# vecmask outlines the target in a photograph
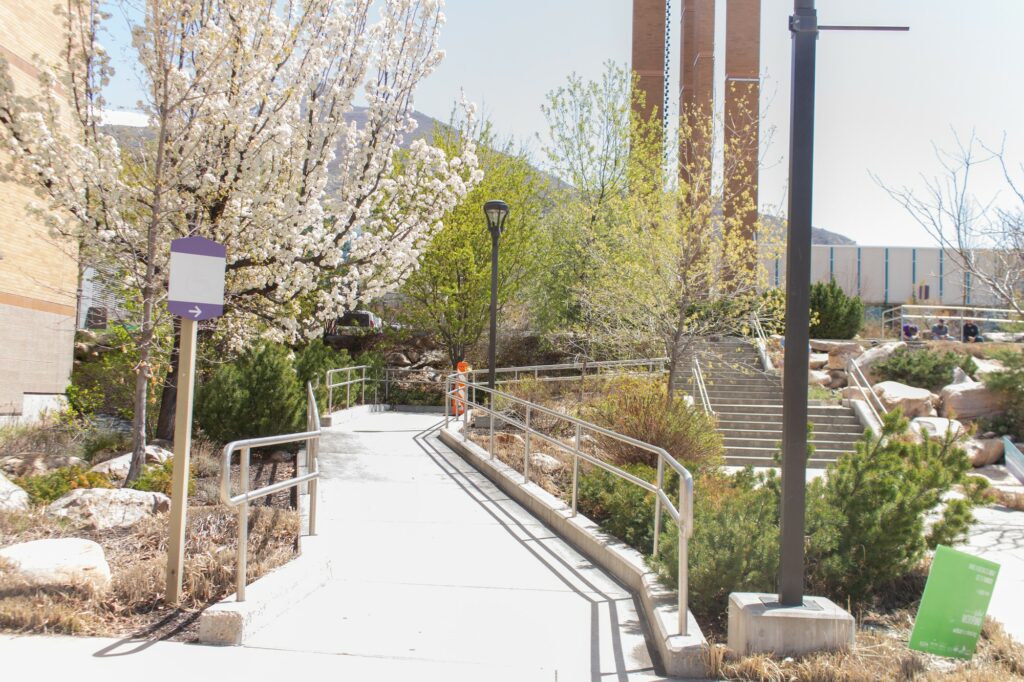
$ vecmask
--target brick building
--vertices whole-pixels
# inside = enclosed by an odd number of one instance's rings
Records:
[[[26,203],[39,200],[30,188],[0,181],[0,347],[0,422],[34,419],[41,411],[59,404],[68,382],[72,365],[78,271],[75,245],[51,236],[46,226],[27,212]],[[43,0],[0,0],[0,53],[19,92],[27,93],[36,87],[38,73],[34,65],[35,55],[47,62],[59,61],[65,27],[51,4]]]

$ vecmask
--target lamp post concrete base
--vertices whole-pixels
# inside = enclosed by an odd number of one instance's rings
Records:
[[[844,650],[854,647],[855,621],[851,615],[831,601],[822,597],[805,597],[803,606],[781,606],[777,594],[753,593],[731,593],[729,600],[728,627],[728,647],[739,656],[760,653],[773,653],[780,656],[798,655],[810,652]]]

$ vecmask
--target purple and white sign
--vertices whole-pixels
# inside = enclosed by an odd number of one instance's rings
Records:
[[[224,289],[226,262],[226,246],[201,237],[189,237],[171,241],[168,309],[173,314],[193,320],[205,320],[222,316],[224,309]]]

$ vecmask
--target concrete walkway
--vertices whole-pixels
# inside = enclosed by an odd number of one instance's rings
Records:
[[[657,680],[633,598],[623,587],[568,546],[441,443],[431,431],[442,421],[437,415],[377,412],[329,430],[321,444],[322,483],[319,528],[333,555],[333,580],[246,641],[246,648],[329,654],[394,662],[404,668],[423,666],[422,673],[439,672],[442,679],[590,680]]]

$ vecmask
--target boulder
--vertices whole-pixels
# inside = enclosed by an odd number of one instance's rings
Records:
[[[840,390],[840,397],[844,399],[864,400],[866,401],[870,399],[865,393],[871,389],[862,390],[861,388],[854,386],[846,386]]]
[[[1016,343],[1024,342],[1024,333],[1010,332],[986,332],[982,334],[986,340],[993,342]]]
[[[87,584],[98,590],[104,590],[109,586],[111,579],[110,569],[101,546],[94,541],[76,538],[60,538],[39,540],[12,545],[0,550],[0,557],[11,565],[14,573],[28,582],[39,585],[60,586]]]
[[[980,379],[985,375],[990,373],[1002,371],[1006,369],[1004,364],[998,360],[981,358],[974,358],[974,362],[977,367],[975,374],[975,378]]]
[[[530,464],[531,468],[539,470],[546,474],[550,474],[562,468],[563,464],[560,460],[550,455],[543,453],[531,453],[530,460]]]
[[[811,350],[820,353],[831,354],[834,350],[847,355],[857,356],[864,352],[860,343],[853,341],[835,341],[815,340],[811,339],[809,343]]]
[[[981,417],[991,417],[1001,412],[1002,408],[999,397],[982,383],[962,383],[948,385],[942,389],[940,396],[941,400],[941,415],[947,417],[953,416],[963,419],[973,419]]]
[[[386,354],[386,361],[389,367],[407,367],[412,364],[412,361],[404,354],[400,352],[394,351]]]
[[[966,440],[963,446],[971,462],[974,467],[981,467],[994,464],[1003,458],[1004,454],[1004,444],[1001,438],[984,439],[974,438]]]
[[[937,397],[926,389],[917,388],[893,381],[885,381],[874,385],[873,390],[888,411],[900,407],[907,418],[936,415],[935,406],[938,401]]]
[[[824,386],[829,384],[831,380],[830,376],[827,372],[819,370],[808,370],[808,381],[809,385],[820,385]]]
[[[845,370],[831,369],[828,372],[830,380],[826,387],[835,390],[847,386],[848,382],[848,376]]]
[[[0,459],[0,471],[13,476],[30,476],[44,474],[55,469],[76,466],[84,466],[84,462],[81,458],[71,455],[47,456],[40,453],[23,453],[16,455],[8,456]]]
[[[131,463],[132,453],[127,453],[103,462],[92,467],[91,471],[105,474],[113,480],[122,482],[127,476]],[[173,453],[159,446],[151,444],[146,446],[146,464],[162,464],[173,457]]]
[[[911,420],[910,429],[918,434],[935,438],[944,438],[951,430],[956,436],[966,432],[962,424],[956,420],[939,417],[917,417]]]
[[[845,370],[849,361],[860,357],[864,351],[858,346],[857,351],[852,351],[841,348],[834,349],[828,353],[828,360],[826,366],[830,369],[838,369]]]
[[[9,480],[0,472],[0,511],[24,511],[29,509],[30,505],[30,500],[28,494],[21,488]]]
[[[809,357],[809,369],[815,370],[819,370],[825,367],[829,360],[829,355],[826,353],[811,353]]]
[[[952,384],[971,384],[978,383],[973,379],[960,367],[954,367],[952,374]]]
[[[47,515],[68,519],[79,526],[97,530],[130,526],[147,516],[170,510],[170,497],[161,493],[147,492],[130,489],[95,489],[75,489],[50,504],[46,509]]]
[[[861,370],[869,381],[876,381],[879,377],[873,375],[871,368],[877,363],[890,357],[896,350],[906,347],[906,343],[902,341],[896,341],[879,345],[865,352],[855,359],[855,363]]]

